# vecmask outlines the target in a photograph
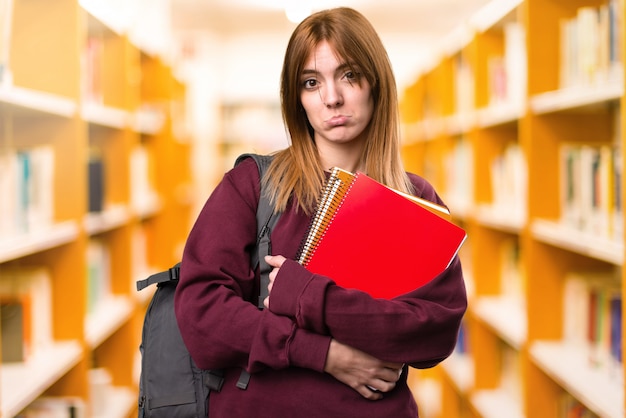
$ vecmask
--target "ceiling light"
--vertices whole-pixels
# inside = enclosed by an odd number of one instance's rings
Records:
[[[285,6],[285,13],[288,20],[292,22],[297,24],[307,17],[312,13],[312,7],[305,2],[299,2],[293,1]]]

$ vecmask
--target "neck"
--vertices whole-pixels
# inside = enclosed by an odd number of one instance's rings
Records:
[[[352,172],[360,171],[364,172],[365,168],[361,159],[362,149],[361,144],[352,143],[350,144],[318,144],[318,150],[322,166],[326,172],[331,170],[334,166]]]

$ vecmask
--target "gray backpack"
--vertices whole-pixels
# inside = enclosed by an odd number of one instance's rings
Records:
[[[220,391],[224,380],[222,370],[202,370],[197,367],[184,344],[177,323],[174,311],[174,295],[179,276],[179,263],[168,270],[157,273],[137,282],[137,290],[141,290],[156,283],[157,289],[149,305],[144,320],[140,350],[142,356],[139,389],[139,418],[207,418],[209,395],[211,391]],[[270,253],[270,233],[280,214],[275,214],[270,203],[265,197],[262,185],[257,212],[257,252],[252,255],[251,266],[260,266],[261,278],[259,308],[263,309],[263,300],[267,294],[268,277],[271,267],[265,263],[263,256]],[[261,179],[273,157],[254,154],[244,154],[237,159],[235,166],[244,159],[250,157],[255,159]],[[241,389],[246,390],[250,375],[243,369],[236,385]]]

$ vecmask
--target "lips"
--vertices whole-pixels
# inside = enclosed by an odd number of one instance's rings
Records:
[[[336,116],[334,116],[326,120],[326,124],[333,127],[338,126],[342,126],[346,124],[348,120],[348,116],[340,115]]]

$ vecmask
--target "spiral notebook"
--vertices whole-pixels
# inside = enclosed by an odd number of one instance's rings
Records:
[[[306,235],[300,247],[298,261],[311,272],[331,277],[338,286],[366,291],[373,297],[390,299],[421,287],[444,271],[451,263],[467,236],[464,230],[450,221],[448,209],[428,201],[398,192],[361,173],[352,173],[335,167],[331,172]]]

